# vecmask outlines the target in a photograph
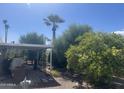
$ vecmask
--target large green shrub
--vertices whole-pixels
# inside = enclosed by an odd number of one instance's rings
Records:
[[[115,73],[124,71],[123,67],[124,65],[124,48],[123,50],[124,45],[120,43],[122,43],[124,42],[124,38],[122,36],[114,34],[93,33],[92,33],[86,33],[86,34],[80,37],[78,37],[77,41],[80,42],[76,45],[74,45],[69,48],[66,53],[66,57],[68,62],[67,68],[72,70],[76,73],[78,74],[82,74],[85,78],[87,80],[92,84],[95,86],[104,88],[109,87],[110,83],[111,85],[112,76],[116,74]],[[121,73],[117,73],[119,74]]]
[[[72,25],[62,34],[63,35],[56,39],[56,40],[54,44],[53,57],[53,63],[54,67],[61,68],[66,68],[67,62],[65,57],[64,54],[69,47],[71,45],[76,44],[76,43],[75,39],[79,36],[84,34],[86,32],[91,32],[92,30],[92,28],[90,26],[86,25]]]

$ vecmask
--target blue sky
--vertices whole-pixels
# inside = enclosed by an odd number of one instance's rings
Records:
[[[24,3],[26,4],[0,4],[0,38],[1,36],[4,41],[4,26],[2,21],[3,19],[7,19],[10,26],[10,28],[8,34],[8,42],[12,41],[16,41],[17,42],[20,36],[21,35],[25,34],[28,32],[36,32],[40,34],[43,34],[48,37],[51,38],[52,36],[51,28],[46,26],[43,22],[43,18],[44,18],[51,14],[57,14],[64,19],[65,19],[65,23],[61,24],[60,25],[56,32],[57,36],[60,36],[67,28],[68,30],[69,25],[74,24],[87,24],[91,26],[94,30],[95,31],[111,32],[116,31],[122,29],[124,29],[124,4],[80,4],[82,3],[78,4],[28,4]]]

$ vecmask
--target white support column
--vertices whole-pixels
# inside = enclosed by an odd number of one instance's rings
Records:
[[[52,49],[51,47],[50,56],[50,70],[52,70]]]
[[[47,49],[45,51],[45,55],[46,67],[48,63],[48,58]]]

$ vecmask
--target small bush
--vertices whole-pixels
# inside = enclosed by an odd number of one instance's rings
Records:
[[[60,72],[56,70],[52,70],[51,72],[52,76],[56,77],[60,77],[61,76]]]

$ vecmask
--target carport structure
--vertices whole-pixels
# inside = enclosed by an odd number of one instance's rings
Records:
[[[50,65],[50,68],[52,68],[52,46],[51,45],[47,45],[35,44],[19,44],[5,43],[0,43],[0,50],[3,54],[0,56],[4,57],[5,56],[4,53],[5,53],[4,50],[9,49],[16,49],[29,50],[37,50],[37,56],[36,54],[37,58],[37,64],[39,60],[39,57],[38,59],[39,56],[39,51],[42,49],[47,49],[45,50],[50,49],[51,50],[50,53],[50,63],[49,61]]]

